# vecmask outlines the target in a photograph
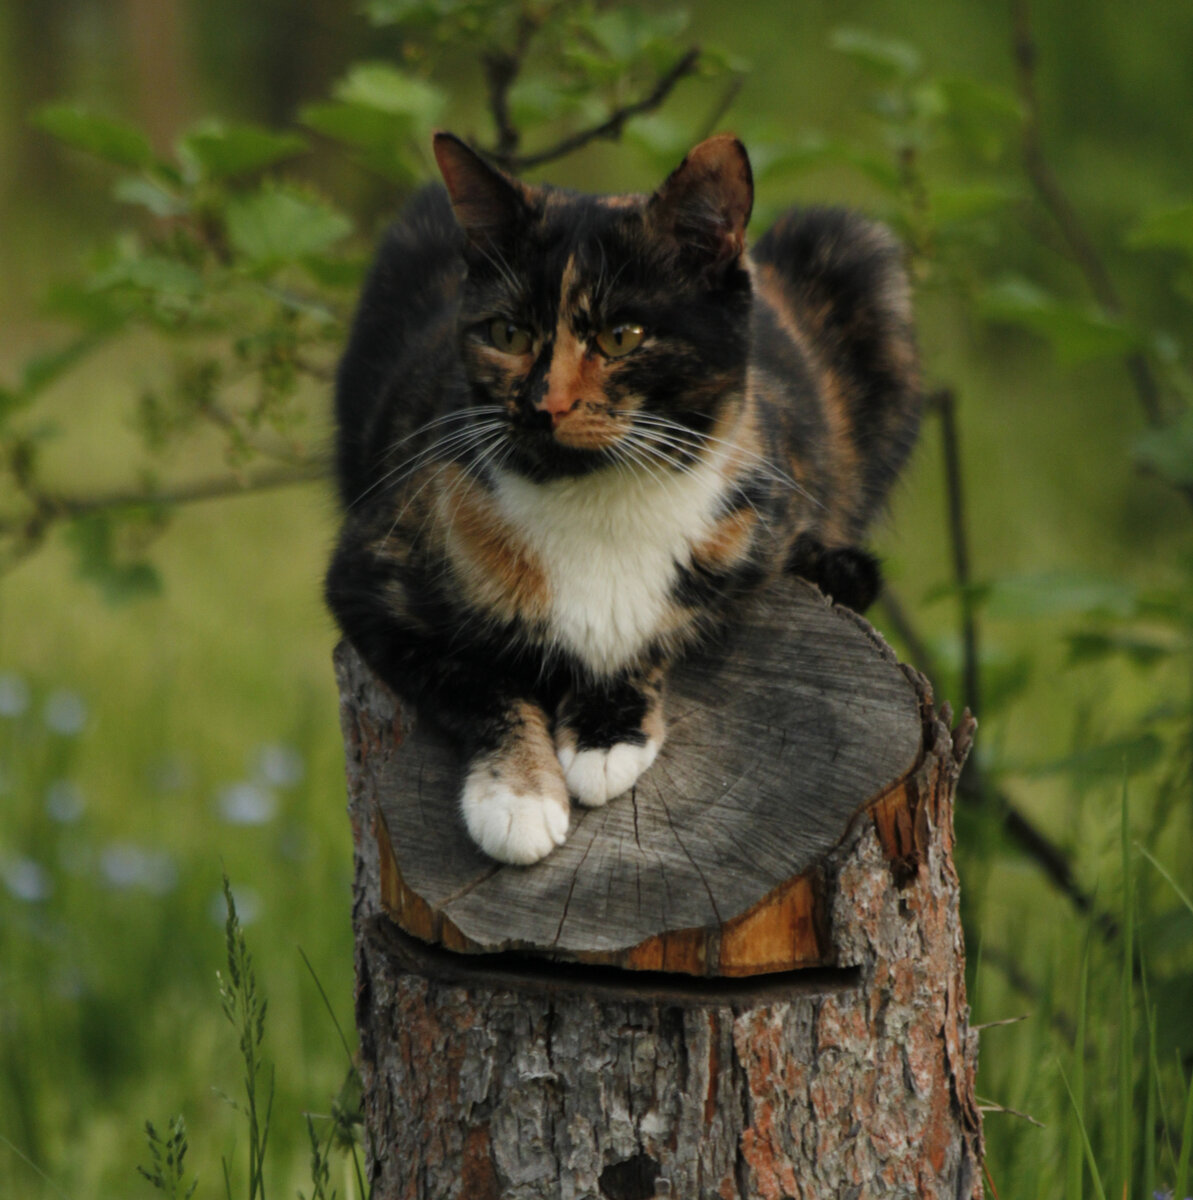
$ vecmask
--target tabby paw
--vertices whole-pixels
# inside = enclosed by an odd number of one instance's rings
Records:
[[[557,754],[563,770],[568,792],[585,806],[596,807],[629,790],[656,758],[661,742],[651,737],[642,745],[622,742],[605,749],[577,750],[573,745],[557,745]]]
[[[567,838],[570,808],[567,793],[561,779],[539,778],[540,791],[517,792],[489,766],[476,766],[466,778],[461,799],[461,808],[468,832],[479,847],[491,857],[505,863],[528,865],[543,859]]]

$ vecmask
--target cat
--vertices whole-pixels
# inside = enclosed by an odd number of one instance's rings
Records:
[[[344,634],[381,678],[450,736],[465,763],[459,808],[479,849],[503,863],[533,864],[567,839],[571,800],[599,806],[634,786],[665,740],[664,695],[668,667],[732,617],[740,598],[786,570],[814,581],[839,602],[861,611],[880,589],[879,563],[859,545],[915,439],[922,404],[908,286],[898,245],[885,229],[843,209],[788,212],[747,252],[744,234],[754,201],[750,159],[738,138],[722,134],[699,143],[652,195],[599,196],[521,183],[498,170],[451,133],[437,133],[432,146],[444,183],[417,192],[378,250],[338,373],[336,467],[345,517],[326,581],[326,599]]]

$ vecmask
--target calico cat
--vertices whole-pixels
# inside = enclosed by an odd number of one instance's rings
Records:
[[[420,191],[387,235],[365,288],[337,380],[337,469],[345,519],[326,583],[327,600],[344,633],[377,673],[455,741],[465,764],[460,809],[474,842],[495,859],[527,865],[566,840],[570,803],[598,806],[629,789],[655,758],[664,739],[663,693],[669,664],[732,616],[737,598],[787,569],[816,582],[839,602],[862,610],[879,590],[879,566],[858,544],[915,440],[921,404],[908,289],[897,246],[886,231],[846,211],[816,210],[786,214],[747,254],[744,234],[754,198],[750,165],[742,143],[725,134],[700,143],[653,195],[594,196],[520,183],[498,171],[451,134],[439,133],[433,147],[445,185]]]

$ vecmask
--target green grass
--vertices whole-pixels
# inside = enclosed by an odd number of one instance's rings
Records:
[[[220,1157],[237,1158],[238,1118],[216,1092],[236,1090],[235,1043],[221,1013],[215,972],[222,960],[221,872],[232,878],[271,1007],[264,1053],[280,1065],[267,1179],[285,1195],[309,1177],[305,1111],[325,1114],[344,1077],[343,1049],[299,951],[307,953],[343,1025],[351,1029],[350,841],[330,653],[334,635],[318,601],[317,582],[330,527],[324,498],[313,488],[198,507],[184,514],[160,547],[164,597],[112,610],[73,577],[69,560],[57,547],[16,570],[0,592],[0,669],[15,713],[0,717],[0,1063],[0,1195],[98,1197],[149,1194],[134,1168],[144,1159],[142,1123],[183,1113],[191,1132],[190,1164],[210,1188],[221,1178]],[[82,714],[81,728],[56,733],[47,723],[48,708]]]

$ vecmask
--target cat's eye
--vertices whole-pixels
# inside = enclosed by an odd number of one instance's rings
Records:
[[[492,345],[502,353],[510,355],[524,355],[531,349],[532,339],[530,332],[525,328],[504,318],[496,318],[488,324],[488,333]]]
[[[642,326],[631,323],[620,323],[604,327],[597,333],[596,342],[602,353],[611,358],[623,357],[638,348],[644,339],[645,332]]]

